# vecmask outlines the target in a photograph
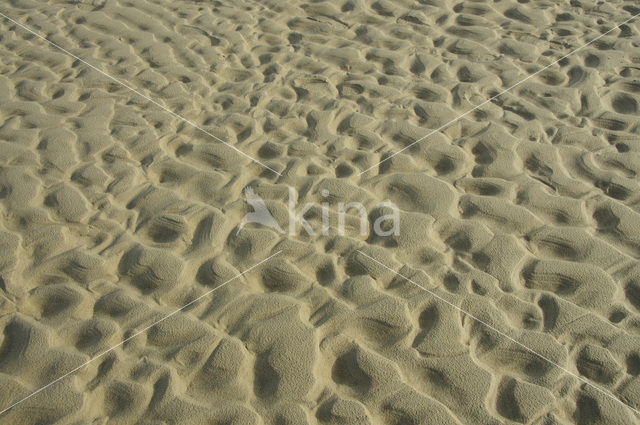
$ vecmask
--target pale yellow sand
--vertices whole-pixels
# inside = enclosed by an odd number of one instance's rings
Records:
[[[111,0],[59,1],[12,0],[0,3],[0,10],[282,174],[276,175],[2,18],[0,31],[0,411],[279,250],[279,255],[1,415],[1,424],[503,424],[617,424],[640,423],[640,358],[640,23],[623,26],[443,130],[378,166],[377,162],[639,12],[638,1],[549,1],[341,0],[336,2]],[[236,229],[249,208],[242,192],[250,184],[286,230],[288,187],[296,188],[301,203],[329,201],[334,215],[338,202],[361,201],[373,219],[384,212],[376,204],[391,200],[401,208],[399,236],[359,236],[357,216],[347,218],[347,235],[287,235],[255,224]],[[387,270],[369,255],[571,372],[567,373]],[[322,212],[313,208],[308,221],[318,230]],[[577,379],[576,375],[616,397],[630,408]]]

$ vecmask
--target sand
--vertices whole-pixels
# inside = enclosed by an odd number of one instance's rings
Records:
[[[535,1],[361,0],[321,1],[13,0],[2,2],[0,11],[211,134],[206,134],[6,19],[0,19],[0,411],[0,424],[350,424],[640,424],[640,22],[615,26],[640,12],[637,1]],[[399,206],[398,232],[360,235],[357,211],[346,214],[344,235],[336,229],[339,203],[361,202],[371,223],[389,211],[378,204],[387,201]],[[241,220],[253,210],[244,197],[247,186],[260,197],[282,230]],[[299,205],[314,203],[306,215],[314,236],[299,227],[288,233],[289,188],[295,189]],[[550,67],[418,143],[412,143],[546,66]],[[608,34],[574,54],[553,63],[608,30]],[[327,205],[330,230],[318,231]]]

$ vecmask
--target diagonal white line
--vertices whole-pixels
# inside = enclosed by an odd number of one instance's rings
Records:
[[[166,112],[179,119],[219,142],[231,148],[243,156],[271,171],[277,175],[282,177],[282,174],[258,160],[245,153],[239,149],[223,140],[191,121],[172,111],[166,107],[150,98],[134,88],[120,80],[110,75],[55,43],[51,41],[19,22],[0,12],[1,16],[46,42],[70,56],[86,65],[104,76],[117,83],[143,98],[157,106]]]
[[[523,348],[527,351],[557,367],[561,370],[573,376],[589,386],[592,387],[604,395],[630,409],[640,415],[640,411],[625,403],[609,392],[595,385],[578,375],[556,363],[545,356],[538,353],[517,340],[494,327],[481,319],[466,311],[449,301],[398,272],[360,250],[356,251],[390,271],[421,289],[467,316],[489,328],[512,342]]]
[[[615,30],[639,16],[640,16],[640,13],[637,14],[604,33],[578,48],[565,55],[537,71],[529,75],[525,78],[479,104],[465,112],[461,115],[437,128],[396,152],[368,168],[358,174],[359,176],[383,163],[398,154],[408,149],[434,134],[446,128],[472,112],[501,96],[545,70],[556,64],[566,58],[574,54],[595,42]]]
[[[33,392],[27,396],[0,411],[0,416],[19,404],[39,393],[45,389],[58,382],[77,371],[83,368],[89,364],[122,345],[128,341],[167,319],[169,318],[219,289],[258,266],[269,260],[283,251],[280,250],[261,261],[257,263],[218,286],[208,291],[176,310],[149,325],[141,330],[126,338],[119,343],[95,356],[84,363],[54,380],[48,384]]]

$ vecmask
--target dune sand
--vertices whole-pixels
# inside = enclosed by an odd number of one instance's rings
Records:
[[[152,99],[177,117],[8,20],[0,23],[0,407],[2,424],[564,424],[640,424],[640,26],[637,20],[615,27],[640,12],[638,1],[537,1],[358,0],[322,1],[13,0],[1,2],[0,12]],[[305,216],[315,235],[298,226],[289,233],[290,190],[298,196],[296,207],[312,203]],[[397,232],[373,233],[373,220],[389,212],[384,200],[398,206]],[[278,226],[243,222],[247,214],[260,215],[246,201],[248,186]],[[366,235],[360,235],[358,210],[350,210],[339,232],[340,203],[358,202],[367,210]],[[417,143],[412,143],[547,65],[552,66]],[[594,43],[555,63],[560,58],[606,32]],[[320,230],[326,210],[329,230]]]

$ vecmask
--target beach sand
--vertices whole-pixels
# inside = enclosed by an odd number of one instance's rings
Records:
[[[640,24],[637,20],[615,27],[640,12],[638,1],[535,1],[359,0],[321,1],[14,0],[1,2],[0,12],[68,51],[62,51],[4,17],[0,23],[0,400],[0,424],[262,424],[285,425],[324,424],[640,424]],[[260,197],[282,230],[242,220],[254,211],[245,198],[247,186]],[[373,221],[387,212],[382,201],[399,208],[397,233],[375,235]],[[336,226],[340,203],[359,202],[367,210],[367,234],[361,235],[357,210],[347,213],[343,235]],[[312,202],[306,217],[315,235],[298,226],[289,233],[289,203],[294,189],[298,208]],[[80,59],[136,90],[139,94],[86,65]],[[329,231],[321,232],[325,209],[329,217]],[[607,34],[568,57],[563,57],[610,30]]]

